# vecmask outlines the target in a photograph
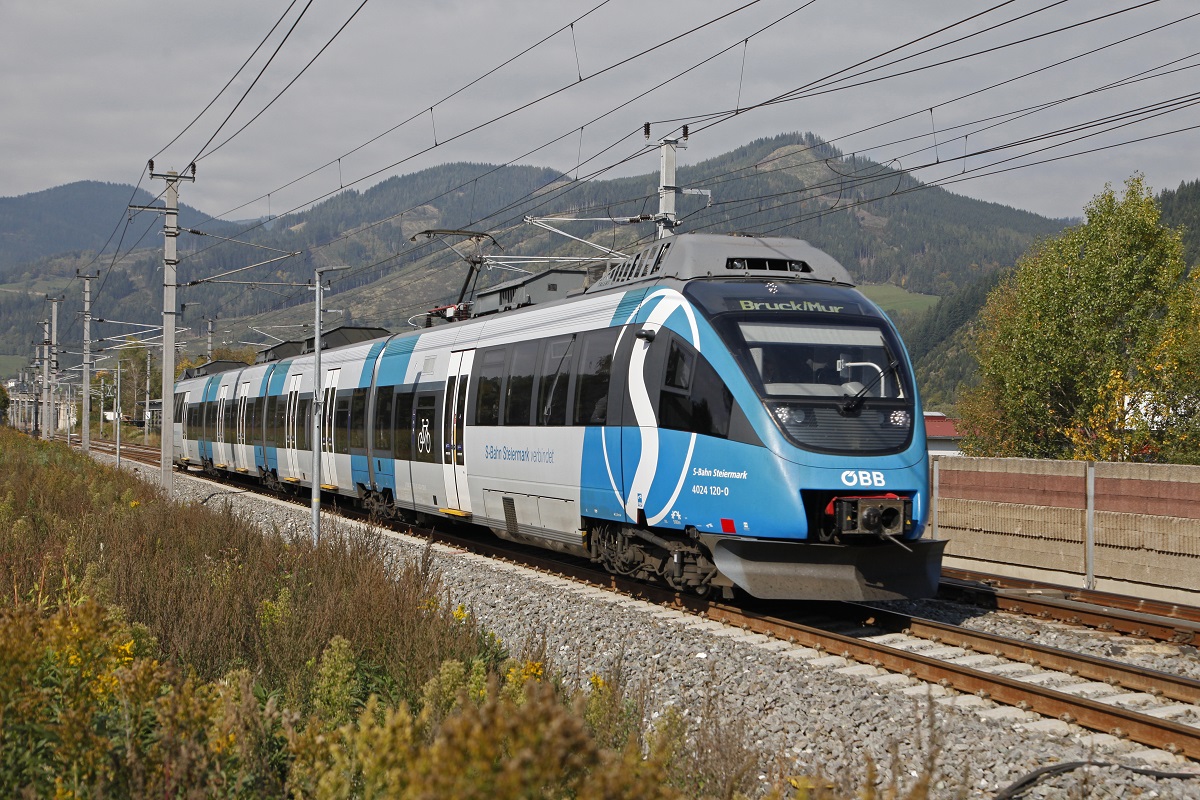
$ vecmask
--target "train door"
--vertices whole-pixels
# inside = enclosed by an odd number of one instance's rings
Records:
[[[185,459],[190,459],[194,456],[198,456],[190,429],[194,413],[190,401],[192,392],[188,391],[183,393],[180,405],[181,409],[179,424],[175,426],[175,449],[177,454]]]
[[[291,374],[288,381],[286,398],[283,447],[285,448],[288,477],[300,477],[303,471],[302,466],[302,456],[298,451],[298,426],[308,424],[308,420],[301,419],[299,413],[299,391],[302,374]]]
[[[249,460],[247,450],[247,399],[250,389],[250,382],[243,382],[237,395],[237,401],[235,423],[234,465],[236,470],[243,473],[249,471]]]
[[[337,431],[335,409],[340,368],[332,368],[327,371],[323,385],[323,395],[321,457],[321,475],[322,487],[331,490],[336,489],[339,485],[336,460],[336,446],[335,435]]]
[[[215,467],[223,468],[227,467],[229,463],[228,447],[226,442],[227,422],[226,410],[228,386],[222,385],[218,390],[213,459]]]
[[[446,490],[446,504],[449,509],[471,514],[471,503],[468,488],[463,439],[465,427],[467,392],[474,351],[468,350],[451,353],[442,412],[443,468]]]

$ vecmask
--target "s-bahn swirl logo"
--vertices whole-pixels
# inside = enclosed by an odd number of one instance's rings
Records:
[[[669,515],[687,478],[696,441],[696,432],[690,434],[686,454],[678,465],[670,463],[670,453],[660,458],[660,433],[655,411],[656,405],[647,388],[645,369],[651,342],[640,338],[633,343],[627,377],[628,391],[636,426],[624,425],[618,430],[623,437],[640,437],[640,452],[628,493],[624,494],[615,477],[608,446],[608,427],[602,430],[601,437],[605,465],[612,490],[629,520],[637,521],[639,509],[645,512],[647,524],[656,525]],[[615,348],[619,351],[622,339],[642,312],[649,308],[649,313],[639,328],[657,334],[673,314],[680,312],[686,316],[691,345],[700,352],[700,337],[695,315],[691,306],[677,291],[662,288],[647,295],[622,323],[623,327]],[[658,485],[661,491],[673,482],[673,488],[666,502],[657,507],[646,507],[660,474],[664,481]]]

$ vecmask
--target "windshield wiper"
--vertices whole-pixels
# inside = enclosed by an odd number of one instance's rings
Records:
[[[897,359],[890,362],[886,370],[880,370],[873,380],[852,396],[847,396],[840,408],[841,414],[846,415],[856,413],[861,407],[865,401],[867,393],[878,384],[886,373],[892,372],[898,367],[900,362]]]

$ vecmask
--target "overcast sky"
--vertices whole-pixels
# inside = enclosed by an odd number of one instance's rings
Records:
[[[1092,195],[1140,170],[1156,190],[1200,177],[1200,128],[1200,112],[1186,96],[1200,85],[1200,15],[1194,0],[1141,3],[1109,0],[812,0],[760,0],[739,11],[739,2],[626,0],[372,0],[312,65],[257,121],[199,162],[197,182],[183,185],[182,200],[210,214],[242,219],[296,208],[345,186],[368,187],[388,176],[451,161],[536,164],[579,175],[616,164],[644,149],[641,124],[649,119],[655,140],[688,121],[692,135],[680,163],[699,161],[763,136],[806,130],[879,162],[893,161],[926,182],[953,181],[1048,159],[1057,160],[946,185],[950,190],[1053,216],[1078,216]],[[179,169],[238,131],[292,80],[352,15],[362,0],[311,0],[287,0],[0,0],[0,196],[14,196],[84,179],[162,187],[142,176],[146,160],[155,156],[157,170]],[[286,19],[210,110],[174,144],[169,144],[220,91],[286,11]],[[659,164],[651,152],[608,172],[604,176],[652,172]],[[294,31],[227,124],[220,127],[296,20]],[[765,107],[755,106],[797,90],[803,96]],[[1014,119],[1016,111],[1066,101]],[[482,76],[531,46],[529,52],[488,76]],[[1136,76],[1147,79],[1104,90]],[[1123,43],[1118,40],[1167,25]]]

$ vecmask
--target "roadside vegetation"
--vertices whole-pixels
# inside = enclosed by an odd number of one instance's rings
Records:
[[[962,450],[971,455],[1200,464],[1200,284],[1200,272],[1189,269],[1184,257],[1184,230],[1163,225],[1159,206],[1141,176],[1133,176],[1120,194],[1109,185],[1085,208],[1086,221],[1040,243],[1019,261],[1016,269],[989,294],[978,323],[975,345],[981,383],[960,397],[959,407],[965,432]]]
[[[572,677],[541,650],[513,654],[445,591],[431,557],[398,559],[377,533],[334,524],[320,548],[277,531],[265,535],[219,502],[182,506],[165,501],[155,487],[68,450],[0,427],[0,792],[13,797],[401,797],[512,798],[847,797],[826,780],[788,776],[781,767],[763,779],[773,761],[749,745],[745,732],[701,724],[672,711],[649,723],[644,686],[627,685],[621,663],[607,674]]]

